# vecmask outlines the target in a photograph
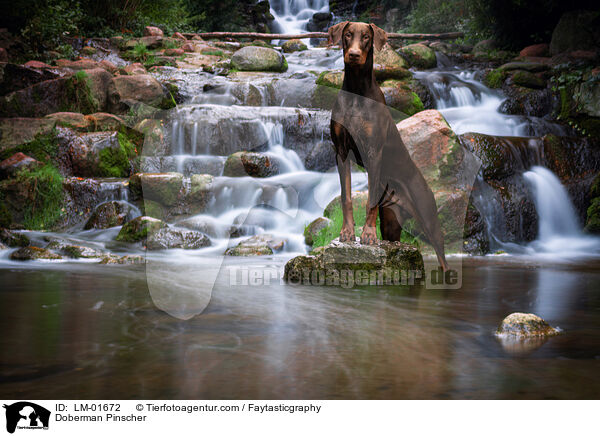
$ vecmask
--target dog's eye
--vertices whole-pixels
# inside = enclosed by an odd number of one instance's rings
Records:
[[[351,36],[351,33],[346,33],[345,36],[348,40]]]
[[[369,38],[369,36],[367,35],[363,35],[363,40],[368,40]]]

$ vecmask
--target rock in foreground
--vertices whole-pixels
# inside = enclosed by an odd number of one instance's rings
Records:
[[[411,245],[399,242],[378,241],[376,245],[362,245],[358,242],[350,243],[341,243],[336,239],[327,246],[316,249],[314,255],[305,255],[296,257],[287,262],[285,268],[284,279],[292,283],[338,285],[399,284],[405,284],[407,279],[423,277],[424,263],[421,255],[417,248]]]
[[[540,336],[552,336],[561,333],[558,329],[552,327],[544,320],[535,314],[529,313],[522,313],[516,312],[507,316],[501,323],[497,331],[497,335],[510,335],[524,338]]]

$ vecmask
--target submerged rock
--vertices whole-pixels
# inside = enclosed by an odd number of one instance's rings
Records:
[[[13,260],[23,261],[32,260],[58,260],[63,258],[61,256],[51,251],[46,249],[33,246],[29,246],[27,247],[23,247],[12,253],[11,252],[10,259]]]
[[[506,317],[501,323],[497,331],[497,335],[511,335],[520,337],[551,336],[559,334],[560,330],[552,327],[544,320],[535,314],[515,312]]]
[[[422,257],[417,248],[411,245],[399,242],[378,241],[376,245],[363,245],[358,242],[350,243],[341,243],[336,239],[327,246],[315,250],[315,254],[295,257],[288,262],[285,267],[284,279],[292,283],[344,285],[354,283],[358,285],[374,282],[381,284],[398,283],[409,275],[413,277],[422,277],[424,266]]]
[[[158,219],[146,216],[141,216],[132,220],[124,225],[115,239],[121,242],[128,242],[135,243],[146,239],[151,234],[156,232],[160,229],[167,227],[166,223]]]
[[[241,71],[264,71],[283,72],[287,70],[287,62],[282,54],[270,48],[253,46],[248,46],[242,48],[234,53],[231,59],[231,65],[232,67]]]
[[[282,250],[286,241],[269,234],[263,234],[254,236],[246,240],[240,242],[237,246],[228,248],[225,253],[225,255],[234,256],[248,256],[271,255],[276,251]]]

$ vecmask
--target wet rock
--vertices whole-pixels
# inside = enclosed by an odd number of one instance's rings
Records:
[[[146,36],[160,36],[160,37],[164,36],[164,35],[163,31],[159,28],[154,26],[147,26],[144,28],[143,35]]]
[[[19,171],[24,170],[30,170],[38,167],[42,164],[35,159],[28,156],[20,152],[18,152],[1,162],[0,163],[0,178],[3,177],[7,178],[11,177],[15,177]]]
[[[302,51],[307,50],[307,47],[301,40],[297,39],[292,39],[284,42],[281,47],[284,53],[290,53],[298,51]]]
[[[146,239],[150,235],[167,226],[167,224],[158,219],[146,216],[140,216],[130,221],[123,226],[116,238],[117,241],[135,243]]]
[[[596,197],[591,200],[591,203],[587,210],[587,214],[586,219],[585,226],[584,230],[589,233],[600,234],[600,197]]]
[[[162,87],[158,81],[152,76],[145,74],[139,74],[131,76],[119,76],[112,78],[108,87],[108,101],[111,112],[121,113],[127,111],[133,102],[138,102],[152,106],[160,106],[164,96]]]
[[[559,334],[560,331],[552,327],[544,320],[535,314],[515,312],[509,315],[503,320],[498,328],[497,333],[499,335],[509,335],[521,337],[546,336],[553,336]]]
[[[188,42],[184,44],[181,47],[182,50],[187,53],[192,53],[195,51],[195,47],[194,44]]]
[[[68,143],[68,154],[70,158],[71,166],[73,175],[84,177],[124,177],[128,176],[130,172],[129,155],[130,151],[125,149],[117,132],[94,132],[80,135]]]
[[[244,177],[246,176],[264,178],[262,177],[270,177],[279,173],[279,167],[277,163],[267,155],[253,152],[238,152],[229,156],[225,163],[223,175],[229,177]]]
[[[285,240],[269,234],[263,234],[254,236],[246,240],[240,242],[237,246],[228,248],[225,253],[225,255],[234,256],[248,256],[271,255],[276,251],[281,251],[285,245]]]
[[[422,274],[424,267],[422,256],[415,246],[398,242],[379,241],[374,245],[363,245],[358,242],[350,243],[341,243],[336,239],[327,246],[317,249],[315,255],[299,256],[288,261],[285,267],[284,278],[287,282],[296,283],[339,285],[353,284],[366,285],[375,280],[379,280],[382,285],[395,279],[399,281],[402,274],[414,273],[415,275]]]
[[[352,192],[351,197],[352,201],[353,209],[357,209],[360,208],[365,209],[368,201],[368,192]],[[324,217],[329,218],[333,218],[336,210],[341,211],[341,196],[337,196],[326,206],[323,213]]]
[[[336,166],[336,155],[335,150],[331,141],[318,141],[315,145],[309,152],[304,161],[305,169],[312,171],[327,172]]]
[[[23,247],[10,254],[10,259],[18,261],[39,260],[58,260],[63,258],[61,256],[46,249],[33,246],[29,246],[27,247]]]
[[[597,76],[595,81],[594,79],[584,81],[577,86],[575,91],[575,100],[578,113],[588,115],[592,117],[600,117],[600,81]]]
[[[553,32],[550,44],[550,54],[555,55],[564,52],[579,50],[595,50],[600,44],[600,32],[598,24],[598,12],[581,10],[565,12],[560,19]]]
[[[332,71],[331,70],[322,72],[316,80],[316,85],[326,86],[338,89],[341,89],[343,83],[344,73],[343,71]]]
[[[143,256],[137,255],[130,255],[120,256],[112,255],[108,255],[103,257],[99,264],[117,264],[121,265],[136,264],[142,264],[146,262]]]
[[[558,106],[559,102],[550,89],[533,89],[528,87],[520,86],[508,79],[502,89],[507,97],[500,107],[500,112],[511,115],[520,115],[542,117],[546,117],[554,113]]]
[[[104,229],[122,225],[139,215],[139,212],[131,204],[121,201],[110,201],[99,205],[94,211],[86,223],[84,227],[85,230],[94,229]]]
[[[231,59],[231,66],[241,71],[264,71],[283,72],[287,70],[287,63],[284,57],[278,52],[269,48],[252,46],[248,46],[242,48],[234,53]]]
[[[30,245],[30,241],[28,237],[24,234],[19,232],[6,229],[0,229],[0,242],[1,242],[9,247],[26,247]]]
[[[311,222],[305,229],[304,232],[305,244],[311,246],[313,245],[315,236],[323,229],[328,227],[332,222],[329,218],[319,217]]]
[[[187,209],[193,213],[199,213],[205,211],[209,203],[214,198],[213,185],[214,177],[207,174],[193,174],[190,179],[190,186],[185,196],[186,209]]]
[[[129,187],[131,195],[133,199],[143,198],[146,200],[153,200],[165,206],[173,206],[178,200],[180,192],[183,186],[183,176],[181,173],[172,172],[168,173],[136,173],[130,179]]]
[[[89,247],[71,244],[67,241],[63,240],[53,240],[45,247],[47,250],[51,250],[60,253],[65,256],[76,259],[87,259],[100,258],[104,256],[106,252]]]
[[[417,68],[423,69],[427,69],[434,68],[437,64],[435,53],[432,49],[421,43],[417,43],[415,44],[411,44],[403,47],[399,50],[406,56],[410,65]]]
[[[165,227],[149,234],[146,243],[146,248],[149,250],[157,250],[178,248],[183,249],[197,249],[207,247],[211,245],[210,240],[206,235],[197,231],[172,228],[173,227]]]
[[[329,24],[333,17],[333,15],[329,12],[316,12],[307,23],[307,30],[311,32],[315,32],[326,31]]]
[[[401,68],[405,69],[409,67],[409,65],[403,57],[395,51],[393,49],[389,44],[385,44],[381,50],[375,51],[373,59],[374,66],[374,70],[376,71],[381,68]]]
[[[511,79],[513,83],[519,86],[535,89],[542,89],[546,87],[546,81],[534,74],[527,71],[523,71],[517,70],[511,75]]]
[[[547,57],[550,53],[550,48],[549,44],[545,43],[539,43],[541,44],[536,44],[528,46],[522,49],[519,54],[520,57]]]

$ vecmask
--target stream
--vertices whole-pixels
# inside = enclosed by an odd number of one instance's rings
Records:
[[[328,144],[330,112],[312,107],[307,99],[317,85],[311,72],[344,67],[338,50],[314,48],[286,55],[290,67],[286,74],[240,74],[227,78],[198,71],[164,68],[160,74],[175,79],[186,101],[171,112],[166,123],[168,153],[144,160],[144,170],[214,175],[214,197],[206,213],[174,220],[170,223],[200,230],[211,238],[210,248],[146,252],[113,241],[120,227],[103,230],[73,230],[49,235],[122,254],[146,254],[149,265],[103,266],[86,261],[18,262],[9,260],[10,250],[0,251],[0,327],[5,333],[0,340],[4,353],[0,366],[0,396],[7,398],[135,399],[168,398],[180,399],[295,398],[562,399],[597,398],[600,386],[597,375],[600,363],[600,240],[584,234],[573,204],[557,176],[533,158],[521,174],[534,199],[540,229],[534,242],[502,240],[493,203],[482,193],[479,201],[489,203],[484,217],[492,244],[502,255],[464,257],[461,290],[428,290],[422,285],[348,289],[283,284],[278,278],[287,259],[308,251],[302,235],[305,225],[321,215],[324,207],[340,193],[338,174],[308,159],[315,144]],[[457,134],[469,132],[534,139],[548,133],[564,134],[562,127],[539,118],[503,115],[498,111],[504,97],[475,80],[476,72],[442,65],[433,70],[413,73],[432,93],[437,107]],[[514,311],[535,313],[566,332],[547,340],[513,343],[493,335],[502,318]],[[264,178],[222,176],[226,156],[242,149],[265,151],[279,166],[280,174]],[[194,294],[208,273],[197,265],[215,265],[208,305],[199,317],[189,300],[159,302],[151,275],[159,273],[164,283],[185,287],[186,295]],[[271,2],[282,33],[298,33],[315,11],[328,11],[328,2],[281,1]],[[249,236],[268,233],[286,240],[283,250],[272,256],[223,259],[222,252]],[[130,201],[122,180],[104,180],[103,200]],[[231,271],[275,270],[274,281],[232,281]],[[366,174],[357,170],[352,176],[353,190],[366,190]],[[50,236],[44,232],[27,232],[34,243]],[[242,236],[229,236],[233,225],[243,229]]]

